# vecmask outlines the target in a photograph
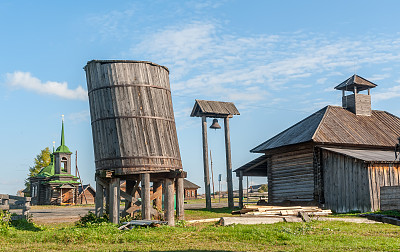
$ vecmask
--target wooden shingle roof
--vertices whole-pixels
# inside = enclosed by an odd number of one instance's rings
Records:
[[[360,91],[365,90],[369,88],[373,88],[377,86],[377,85],[367,80],[362,77],[355,74],[354,75],[347,79],[337,86],[336,85],[335,89],[340,90],[345,90],[350,91],[354,90],[355,85],[356,86],[358,91]]]
[[[239,172],[241,171],[243,172],[243,176],[263,176],[263,177],[267,176],[267,155],[263,155],[243,165],[235,170],[233,171],[236,172],[236,176],[239,177]]]
[[[190,181],[186,179],[184,179],[184,188],[187,189],[197,189],[201,187],[197,185]]]
[[[191,117],[200,117],[204,116],[218,118],[222,118],[234,115],[240,115],[240,113],[232,102],[211,101],[203,100],[197,100],[196,98],[195,102],[191,115]]]
[[[400,161],[396,161],[394,151],[375,150],[355,149],[347,149],[337,148],[325,147],[321,147],[322,149],[341,154],[350,157],[355,158],[361,160],[365,162],[391,163],[397,163]]]
[[[306,142],[311,142],[325,144],[330,144],[347,146],[351,146],[389,148],[393,148],[398,141],[397,139],[400,135],[400,118],[385,111],[372,110],[371,116],[359,116],[341,107],[335,106],[327,106],[277,135],[256,147],[251,150],[251,152],[261,153],[271,149]]]

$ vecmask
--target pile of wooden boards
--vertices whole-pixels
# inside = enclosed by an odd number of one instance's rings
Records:
[[[312,216],[326,216],[332,213],[331,210],[324,210],[318,207],[314,206],[263,206],[249,205],[245,205],[242,210],[234,211],[233,210],[232,214],[239,214],[242,216],[264,216],[264,217],[268,216],[272,217],[295,216],[301,216],[305,215]]]

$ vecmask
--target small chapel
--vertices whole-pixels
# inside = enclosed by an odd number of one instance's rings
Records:
[[[31,203],[34,205],[63,205],[76,204],[78,196],[78,189],[80,182],[78,182],[78,177],[71,175],[71,157],[72,153],[65,144],[64,129],[64,117],[62,120],[61,140],[61,144],[55,151],[53,145],[53,153],[50,155],[51,161],[47,167],[43,167],[37,175],[30,178],[31,190]]]

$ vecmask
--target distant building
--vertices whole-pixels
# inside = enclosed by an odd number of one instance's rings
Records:
[[[85,185],[82,185],[84,186],[79,185],[78,190],[77,204],[95,204],[95,195],[96,193],[94,188],[89,184]]]
[[[30,178],[31,190],[32,204],[37,205],[48,205],[53,204],[57,205],[66,204],[77,204],[78,184],[78,177],[71,175],[71,155],[72,153],[65,144],[64,131],[64,121],[62,121],[61,144],[55,151],[53,147],[53,152],[50,156],[51,160],[50,164],[46,167],[42,168],[38,175]]]
[[[400,118],[390,113],[371,109],[371,102],[370,89],[377,85],[357,75],[353,75],[334,88],[342,91],[342,106],[327,106],[252,149],[251,152],[265,154],[259,157],[235,170],[239,180],[243,182],[243,176],[268,176],[268,203],[277,205],[285,203],[300,204],[314,204],[339,212],[360,211],[364,212],[380,210],[380,188],[386,186],[400,186],[400,162],[395,160],[394,149],[400,135]],[[359,94],[365,90],[368,94]],[[346,95],[349,90],[352,94]]]
[[[185,199],[196,199],[197,197],[197,190],[201,187],[197,185],[186,179],[184,179],[184,191]]]

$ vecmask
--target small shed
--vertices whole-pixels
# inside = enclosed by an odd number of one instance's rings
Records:
[[[186,179],[184,179],[184,189],[185,199],[196,199],[198,194],[197,195],[197,190],[201,187]]]
[[[94,188],[89,184],[85,185],[83,185],[78,187],[78,193],[77,204],[95,204],[95,197],[96,193]]]
[[[268,176],[268,204],[314,204],[331,209],[337,212],[362,211],[374,211],[380,209],[380,188],[384,186],[396,186],[400,184],[400,163],[395,160],[393,151],[400,133],[400,118],[385,111],[372,110],[370,90],[375,84],[357,75],[353,75],[335,88],[343,91],[342,106],[327,106],[252,149],[251,152],[265,154],[235,170],[237,176],[242,180],[243,176]],[[366,89],[368,94],[359,94]],[[345,94],[351,90],[350,96]]]

